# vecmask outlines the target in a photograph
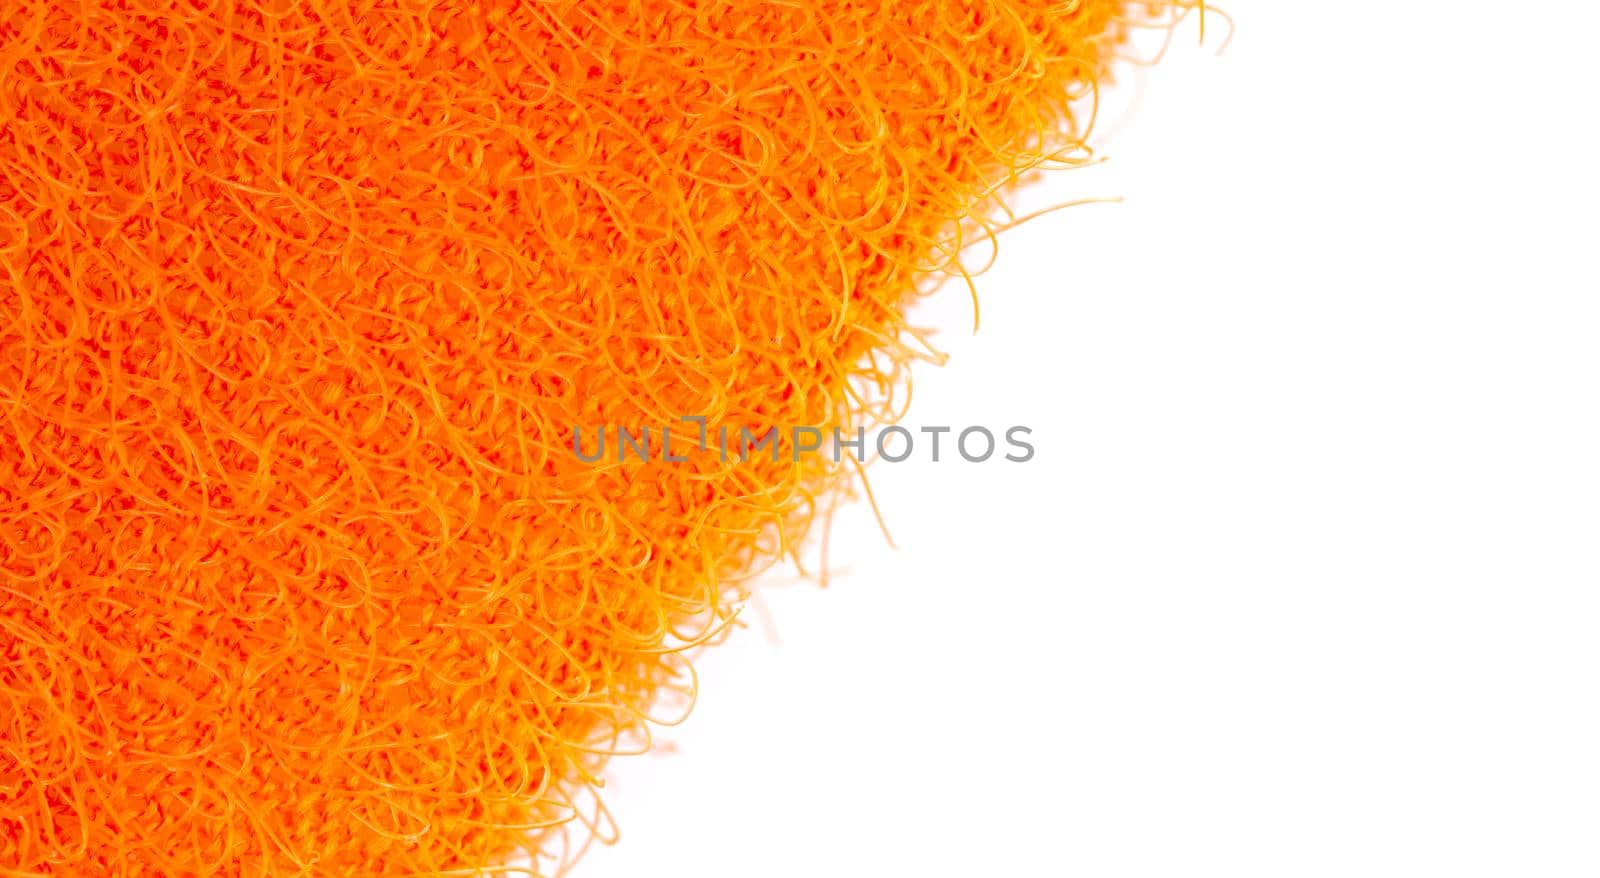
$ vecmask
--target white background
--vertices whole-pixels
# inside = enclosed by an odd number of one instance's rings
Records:
[[[997,267],[981,280],[983,330],[973,339],[966,292],[952,285],[915,316],[939,328],[950,366],[920,371],[908,426],[1031,425],[1039,456],[1027,465],[911,462],[875,468],[872,485],[900,549],[886,548],[867,509],[845,512],[836,525],[830,586],[773,580],[733,641],[700,659],[702,702],[687,724],[661,732],[666,751],[613,761],[607,801],[621,826],[621,845],[592,852],[575,871],[580,878],[855,876],[1071,876],[1075,878],[1374,876],[1600,876],[1600,246],[1594,3],[1229,1],[1239,29],[1223,56],[1198,48],[1192,21],[1163,64],[1116,87],[1131,113],[1105,144],[1109,165],[1053,177],[1022,196],[1029,205],[1120,194],[1125,204],[1067,209],[1006,235]]]

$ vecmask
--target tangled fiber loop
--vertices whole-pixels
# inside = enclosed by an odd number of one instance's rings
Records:
[[[0,28],[0,874],[80,876],[400,876],[504,872],[520,851],[559,867],[598,819],[586,796],[609,754],[646,746],[649,714],[693,695],[683,650],[705,641],[731,617],[751,570],[793,548],[824,498],[851,477],[826,456],[581,461],[571,448],[574,427],[659,425],[698,415],[714,426],[848,425],[889,418],[919,340],[901,312],[931,277],[965,274],[958,253],[994,212],[994,192],[1028,168],[1083,161],[1087,103],[1126,30],[1173,10],[1104,0],[809,0],[805,2],[348,0],[7,0]]]

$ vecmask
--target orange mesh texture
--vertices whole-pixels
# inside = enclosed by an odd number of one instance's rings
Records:
[[[1114,0],[800,0],[793,2],[661,0],[3,0],[0,28],[0,874],[82,876],[374,876],[480,874],[522,851],[558,857],[559,831],[611,752],[636,744],[651,708],[691,687],[682,653],[729,619],[751,570],[789,549],[850,470],[825,456],[585,462],[572,453],[573,427],[670,425],[691,414],[716,426],[853,425],[891,418],[918,341],[902,310],[928,279],[961,272],[955,257],[994,206],[993,193],[1025,168],[1081,161],[1088,102],[1125,27],[1159,13]]]

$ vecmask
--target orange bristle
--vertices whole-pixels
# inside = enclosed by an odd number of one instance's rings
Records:
[[[0,32],[0,874],[83,876],[374,876],[482,874],[525,853],[548,861],[609,753],[638,744],[663,696],[691,689],[681,653],[727,624],[752,572],[800,542],[819,497],[842,488],[853,470],[822,455],[732,458],[690,448],[686,462],[580,459],[573,430],[696,428],[853,427],[889,418],[917,347],[902,310],[930,279],[964,274],[958,255],[997,208],[996,192],[1032,168],[1082,162],[1093,94],[1129,25],[1163,22],[1174,8],[1100,0],[469,2],[465,0],[7,0]]]

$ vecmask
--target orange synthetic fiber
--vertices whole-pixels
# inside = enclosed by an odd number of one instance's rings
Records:
[[[585,798],[609,753],[644,744],[646,712],[693,691],[682,652],[726,625],[752,571],[794,548],[819,504],[851,477],[826,455],[585,463],[572,452],[573,427],[670,425],[691,414],[715,426],[854,425],[894,418],[920,340],[901,312],[937,276],[961,276],[960,250],[994,228],[995,193],[1032,167],[1081,164],[1092,97],[1128,27],[1165,22],[1176,8],[1099,0],[801,0],[797,2],[368,0],[0,0],[0,875],[464,875],[506,870],[521,850],[550,866],[595,817]]]

